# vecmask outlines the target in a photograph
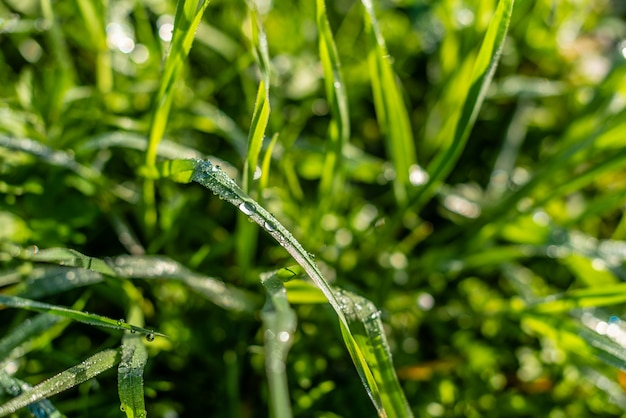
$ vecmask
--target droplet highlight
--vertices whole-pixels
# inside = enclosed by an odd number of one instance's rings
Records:
[[[256,211],[256,210],[253,204],[249,202],[243,202],[239,205],[239,210],[240,208],[241,212],[248,216],[249,216],[253,215]]]

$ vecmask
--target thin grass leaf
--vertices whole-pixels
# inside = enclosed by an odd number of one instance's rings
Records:
[[[259,179],[259,183],[258,188],[259,192],[259,196],[262,196],[262,192],[268,186],[270,169],[273,149],[278,141],[279,135],[277,132],[272,137],[272,138],[265,152],[261,168],[261,176]]]
[[[126,330],[143,334],[148,338],[152,338],[156,335],[165,337],[165,335],[157,332],[133,325],[128,324],[121,320],[116,320],[93,314],[75,310],[64,307],[39,302],[14,296],[0,295],[0,305],[21,309],[51,314],[67,318],[90,325],[121,330]]]
[[[258,309],[258,305],[254,297],[244,291],[225,284],[221,280],[199,274],[191,271],[179,263],[166,257],[152,256],[118,256],[110,261],[110,266],[116,271],[116,276],[127,278],[162,279],[179,280],[215,304],[229,310],[244,312],[254,312]]]
[[[5,392],[11,396],[15,397],[20,395],[24,391],[29,391],[33,388],[29,384],[6,373],[4,370],[0,369],[0,388],[4,389]],[[60,418],[63,416],[48,399],[43,399],[27,405],[27,408],[32,415],[36,418]]]
[[[126,334],[123,338],[121,350],[121,359],[118,368],[118,391],[121,403],[120,409],[125,412],[127,418],[142,417],[146,416],[143,386],[143,371],[147,362],[148,356],[146,348],[142,340],[138,335]]]
[[[380,386],[384,388],[385,382],[376,380],[371,368],[377,366],[368,364],[369,357],[363,354],[362,350],[367,348],[360,346],[353,336],[349,322],[344,313],[344,307],[324,278],[312,257],[283,225],[279,222],[264,208],[245,194],[241,188],[218,167],[206,161],[197,161],[196,169],[192,180],[209,189],[220,198],[234,205],[245,215],[260,226],[282,246],[304,270],[325,296],[337,315],[344,340],[366,389],[380,416],[395,416],[396,406],[383,403],[391,397],[381,397]]]
[[[39,299],[45,296],[57,294],[79,287],[87,286],[102,282],[104,279],[100,273],[94,271],[78,268],[44,266],[46,267],[36,267],[28,274],[27,278],[15,286],[5,290],[4,293],[30,299]]]
[[[514,0],[500,0],[486,33],[473,68],[466,95],[458,116],[454,116],[451,122],[455,127],[451,144],[446,149],[439,153],[429,165],[427,170],[429,177],[427,182],[410,200],[410,206],[419,208],[430,199],[436,188],[451,171],[464,149],[471,130],[475,122],[498,63],[503,47],[512,13]]]
[[[394,186],[395,197],[400,206],[404,206],[407,200],[407,188],[410,184],[410,171],[412,166],[416,165],[416,154],[410,119],[391,64],[383,36],[376,18],[374,7],[372,0],[362,0],[365,12],[363,14],[369,46],[368,58],[375,108],[381,130],[387,137],[385,143],[387,150],[395,171]]]
[[[192,45],[195,34],[204,12],[209,2],[208,0],[178,0],[169,54],[165,61],[163,73],[157,94],[150,125],[145,163],[149,170],[155,165],[160,141],[164,135],[174,95],[174,88]],[[157,217],[155,205],[154,186],[153,180],[147,178],[144,182],[143,195],[145,209],[144,214],[144,223],[149,234],[155,229]]]
[[[626,283],[622,283],[594,288],[573,290],[560,294],[554,295],[538,300],[529,307],[531,310],[542,313],[547,313],[566,312],[576,308],[599,307],[615,305],[626,302]]]
[[[79,364],[68,369],[22,393],[6,403],[0,406],[0,417],[7,416],[32,403],[59,393],[78,385],[88,380],[113,367],[120,362],[120,351],[111,349],[102,351],[92,356]]]
[[[5,361],[13,350],[39,335],[60,321],[61,317],[49,314],[41,314],[31,318],[27,319],[15,327],[0,339],[0,357],[1,361]]]
[[[329,140],[320,181],[319,192],[324,201],[339,195],[334,192],[343,181],[342,165],[344,145],[348,142],[350,135],[350,127],[347,95],[341,69],[341,64],[326,13],[325,0],[316,0],[316,19],[318,31],[319,47],[319,54],[323,69],[326,94],[332,116],[328,132]]]
[[[277,275],[277,271],[261,275],[261,281],[266,290],[268,298],[261,314],[265,330],[264,336],[265,348],[265,366],[268,379],[270,395],[270,415],[278,418],[291,417],[292,415],[286,371],[286,361],[288,352],[292,345],[297,321],[296,315],[289,305],[286,290],[281,280]]]

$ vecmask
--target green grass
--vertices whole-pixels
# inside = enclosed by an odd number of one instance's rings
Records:
[[[622,416],[626,408],[626,275],[625,164],[626,100],[626,12],[619,2],[567,1],[381,1],[293,2],[149,1],[4,1],[0,11],[0,416],[167,416],[380,417]]]

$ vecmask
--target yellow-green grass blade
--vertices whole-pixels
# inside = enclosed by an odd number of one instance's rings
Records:
[[[277,418],[288,417],[292,416],[286,370],[286,363],[288,352],[292,345],[297,322],[296,314],[290,306],[287,297],[287,292],[282,281],[278,276],[276,271],[261,275],[261,281],[266,290],[267,296],[266,303],[261,313],[265,331],[264,335],[265,367],[269,385],[270,399],[270,415]]]
[[[473,127],[498,63],[503,47],[511,18],[514,0],[500,0],[486,33],[475,62],[466,92],[460,92],[461,96],[465,96],[462,106],[457,114],[453,116],[450,122],[454,127],[452,140],[449,146],[440,152],[428,166],[429,180],[415,195],[411,196],[411,206],[416,206],[418,209],[431,198],[437,187],[451,171],[465,147],[470,132]]]
[[[121,330],[126,330],[143,334],[148,338],[152,338],[156,335],[165,337],[165,335],[154,331],[126,323],[124,320],[116,320],[98,315],[67,308],[62,306],[54,305],[14,296],[0,295],[0,305],[14,308],[47,313],[63,317],[90,325]]]
[[[109,349],[100,352],[90,357],[84,361],[68,369],[22,393],[4,404],[0,406],[0,417],[7,416],[32,403],[59,393],[78,385],[88,380],[113,367],[120,362],[120,354],[119,350]]]
[[[156,164],[158,146],[165,132],[174,95],[174,89],[192,45],[195,34],[204,12],[209,2],[208,0],[178,0],[170,49],[164,65],[163,73],[155,101],[150,124],[145,162],[148,169]],[[155,229],[157,217],[154,192],[154,181],[150,179],[145,179],[143,188],[144,218],[144,225],[149,234]]]
[[[348,142],[350,135],[350,127],[348,103],[346,90],[341,68],[341,64],[326,12],[325,0],[316,0],[316,19],[318,31],[319,54],[324,74],[324,79],[326,94],[332,117],[328,131],[328,143],[323,166],[319,190],[322,202],[331,201],[339,195],[335,192],[343,181],[343,174],[342,165],[344,145]]]
[[[414,140],[410,120],[389,56],[382,33],[378,24],[372,0],[362,0],[365,12],[364,17],[369,48],[368,55],[368,60],[375,107],[380,128],[386,137],[385,142],[388,154],[395,170],[394,189],[397,202],[403,207],[407,201],[407,189],[410,185],[409,175],[411,167],[416,164],[416,154]]]

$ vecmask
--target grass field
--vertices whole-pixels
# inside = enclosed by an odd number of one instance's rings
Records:
[[[0,3],[0,417],[328,417],[527,417],[624,416],[626,405],[626,6],[617,0],[444,0],[230,1],[185,0],[5,0]]]

